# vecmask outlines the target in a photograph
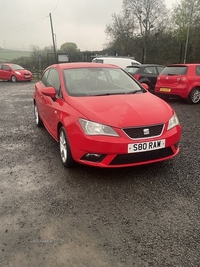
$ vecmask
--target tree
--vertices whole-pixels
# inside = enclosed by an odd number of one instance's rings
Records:
[[[154,34],[159,30],[165,27],[168,16],[167,13],[167,9],[165,5],[164,0],[123,0],[123,6],[124,12],[133,22],[135,26],[134,30],[134,34],[137,36],[142,37],[143,41],[142,50],[143,48],[143,62],[146,62],[147,51],[148,39],[151,35],[152,34]]]
[[[81,52],[78,48],[76,44],[72,42],[67,42],[63,44],[62,44],[60,48],[60,52],[66,53],[69,57],[71,62],[72,61],[80,61],[82,58]]]
[[[54,60],[51,63],[49,60],[49,56],[47,55],[54,55],[54,51],[52,46],[45,47],[44,49],[40,49],[38,46],[34,45],[32,45],[31,48],[32,51],[30,59],[32,63],[32,66],[33,70],[37,71],[41,71],[45,69],[48,66],[53,63],[55,63]],[[53,57],[54,59],[54,56]]]
[[[180,40],[181,44],[184,44],[184,57],[182,61],[186,62],[186,59],[191,62],[195,62],[195,56],[192,55],[196,54],[196,50],[199,50],[199,34],[195,34],[199,32],[200,24],[199,20],[200,10],[200,0],[181,0],[181,2],[180,2],[174,6],[172,16],[175,32],[176,30],[177,35]],[[189,51],[190,52],[188,57],[187,55]],[[189,37],[192,36],[192,38]]]
[[[128,19],[124,13],[122,13],[118,15],[114,14],[112,16],[112,23],[107,25],[106,26],[106,31],[105,29],[106,34],[110,37],[110,41],[109,44],[112,48],[113,53],[112,54],[124,56],[134,56],[134,53],[132,45],[132,40],[134,27],[133,20],[132,22],[129,18]]]

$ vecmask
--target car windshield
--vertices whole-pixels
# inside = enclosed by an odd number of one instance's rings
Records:
[[[161,73],[161,75],[186,75],[187,73],[188,67],[186,66],[168,66],[170,67],[166,67]]]
[[[20,70],[25,69],[19,65],[15,64],[11,64],[10,67],[14,70]]]
[[[107,68],[79,68],[77,69],[67,69],[63,71],[65,82],[66,91],[67,91],[69,95],[74,96],[95,96],[103,95],[126,94],[140,93],[147,92],[129,76],[126,72],[121,69]]]

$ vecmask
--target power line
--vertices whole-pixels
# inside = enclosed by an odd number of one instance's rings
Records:
[[[12,28],[7,29],[0,31],[1,32],[3,32],[18,28],[32,23],[42,20],[45,18],[49,17],[48,16],[44,16],[46,17],[43,17],[39,19],[29,22],[28,22],[24,24],[19,25]]]
[[[58,0],[58,1],[52,13],[54,13],[58,5],[60,0]]]

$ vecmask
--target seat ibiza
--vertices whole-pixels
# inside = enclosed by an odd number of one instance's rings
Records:
[[[138,82],[125,71],[116,66],[98,63],[82,63],[67,63],[51,65],[44,72],[40,80],[35,85],[35,90],[33,99],[35,119],[36,125],[39,127],[44,125],[55,140],[59,142],[61,160],[63,165],[68,168],[73,166],[75,162],[100,167],[107,167],[107,168],[132,166],[151,163],[170,159],[178,154],[179,150],[179,144],[181,137],[181,127],[179,121],[175,112],[166,102],[144,89],[142,85]]]

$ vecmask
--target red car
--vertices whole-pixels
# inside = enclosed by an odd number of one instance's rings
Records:
[[[166,160],[171,158],[178,154],[179,150],[179,143],[181,136],[181,127],[174,111],[166,102],[144,89],[140,83],[138,82],[125,71],[116,66],[98,63],[82,63],[66,63],[51,65],[44,72],[40,81],[35,84],[34,100],[34,109],[36,125],[40,127],[43,124],[55,140],[59,142],[62,164],[66,167],[71,167],[76,162],[99,167],[122,167],[138,165],[156,162]]]
[[[2,80],[6,80],[14,82],[19,81],[31,81],[32,79],[32,73],[29,71],[25,69],[21,66],[16,64],[6,63],[0,63],[0,79]]]
[[[171,64],[173,65],[168,65],[161,73],[158,77],[155,89],[156,94],[161,97],[166,99],[170,97],[180,97],[184,99],[190,104],[196,104],[200,102],[200,64]]]

